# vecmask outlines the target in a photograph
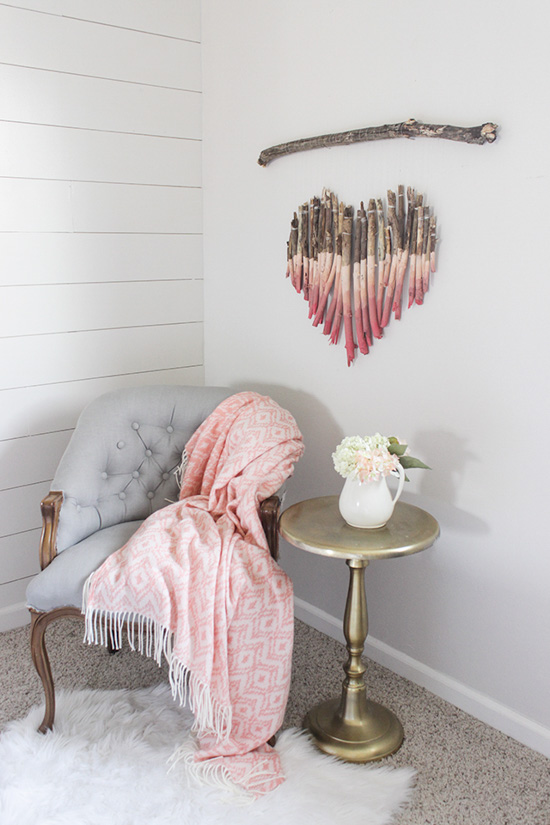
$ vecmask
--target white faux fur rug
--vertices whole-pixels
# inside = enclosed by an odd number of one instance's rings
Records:
[[[281,733],[277,746],[288,779],[276,791],[244,807],[235,805],[216,789],[196,786],[186,777],[182,763],[168,774],[166,762],[174,750],[188,735],[193,719],[187,710],[177,707],[167,686],[136,690],[58,692],[55,730],[44,736],[35,731],[43,717],[43,708],[34,708],[25,720],[12,721],[0,736],[0,822],[4,825],[181,825],[264,825],[302,825],[306,823],[333,825],[351,817],[362,825],[385,825],[409,798],[414,774],[412,770],[347,764],[321,754],[302,733],[295,729]]]

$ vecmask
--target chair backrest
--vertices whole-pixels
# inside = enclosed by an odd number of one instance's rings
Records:
[[[143,519],[178,497],[178,483],[174,473],[181,461],[183,448],[193,433],[218,405],[232,393],[228,388],[173,386],[160,385],[116,390],[97,398],[84,409],[50,487],[64,493],[57,535],[57,551],[61,552],[100,529],[119,523]]]

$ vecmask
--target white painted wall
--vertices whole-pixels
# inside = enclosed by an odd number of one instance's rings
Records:
[[[200,0],[26,0],[1,3],[0,9],[0,630],[26,622],[28,614],[23,601],[28,578],[38,571],[39,507],[82,406],[94,397],[114,387],[152,383],[203,383],[202,280]]]
[[[203,0],[205,304],[206,382],[265,390],[295,413],[304,435],[306,451],[290,488],[290,500],[339,492],[342,482],[332,469],[331,452],[343,435],[379,431],[409,439],[413,452],[433,467],[432,472],[415,472],[404,499],[427,508],[440,520],[442,535],[437,547],[413,557],[375,563],[366,571],[371,629],[368,653],[550,756],[550,557],[546,515],[548,489],[545,452],[547,426],[550,276],[546,252],[549,157],[547,145],[550,63],[546,41],[547,11],[539,2],[491,4],[469,0],[368,3],[363,0],[267,0],[263,2]],[[424,305],[407,311],[370,353],[348,370],[343,346],[333,347],[307,321],[305,306],[284,277],[289,221],[297,206],[327,185],[350,204],[382,195],[400,183],[416,187],[434,207],[440,223],[439,271]],[[285,140],[408,119],[473,126],[491,120],[500,125],[497,143],[482,147],[439,141],[390,141],[314,151],[281,159],[262,170],[255,162],[261,149]],[[348,583],[345,565],[285,547],[282,561],[294,580],[299,614],[337,633]]]

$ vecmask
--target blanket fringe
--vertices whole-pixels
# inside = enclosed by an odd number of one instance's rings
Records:
[[[242,785],[234,782],[231,778],[230,773],[224,763],[224,757],[217,757],[210,760],[196,761],[195,756],[197,749],[196,742],[189,737],[172,755],[168,761],[169,772],[173,771],[177,766],[183,765],[185,775],[199,785],[208,785],[229,794],[232,805],[247,805],[258,798],[258,793],[247,787],[246,782],[255,771],[250,771]]]
[[[84,584],[82,611],[85,615],[85,643],[106,646],[110,643],[114,649],[120,648],[123,642],[124,626],[126,626],[127,638],[131,649],[152,658],[160,667],[163,655],[169,664],[169,680],[173,697],[180,705],[189,707],[195,718],[192,731],[200,736],[212,732],[220,742],[227,737],[231,731],[232,719],[232,706],[224,706],[214,700],[208,685],[204,683],[182,662],[173,654],[173,632],[161,624],[135,612],[129,611],[118,612],[99,609],[87,609],[87,603],[92,574]]]

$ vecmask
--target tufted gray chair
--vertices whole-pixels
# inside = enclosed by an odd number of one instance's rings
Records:
[[[82,413],[52,482],[52,490],[41,503],[43,525],[40,546],[41,571],[27,587],[27,604],[31,613],[31,650],[34,664],[45,688],[46,712],[39,729],[42,733],[53,727],[55,708],[54,684],[45,644],[45,630],[52,621],[67,616],[84,618],[81,610],[84,581],[109,555],[124,545],[147,516],[178,498],[178,484],[175,471],[181,461],[184,446],[197,428],[224,399],[232,394],[229,389],[210,387],[148,386],[137,388],[117,390],[102,396],[90,403]],[[260,513],[271,554],[278,558],[277,524],[280,501],[275,495],[261,504]]]

